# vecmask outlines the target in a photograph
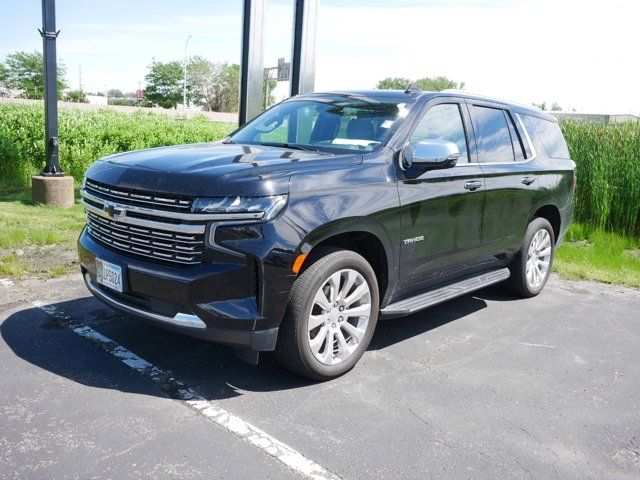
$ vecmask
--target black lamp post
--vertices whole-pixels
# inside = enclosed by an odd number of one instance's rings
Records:
[[[58,120],[57,97],[57,70],[56,47],[56,39],[59,33],[56,29],[55,24],[55,0],[42,0],[43,28],[39,31],[43,39],[44,69],[44,80],[45,122],[46,144],[46,164],[41,175],[64,175],[60,168],[58,156]]]
[[[32,176],[32,198],[35,203],[41,203],[63,207],[71,207],[74,203],[74,178],[66,175],[60,169],[58,150],[58,125],[56,39],[59,33],[55,26],[55,0],[42,0],[42,9],[43,25],[40,33],[43,39],[44,73],[45,136],[46,146],[46,164],[40,175]]]

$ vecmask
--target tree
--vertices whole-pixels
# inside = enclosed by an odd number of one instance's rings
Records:
[[[563,110],[561,106],[558,103],[554,102],[551,107],[550,110],[555,112],[556,111],[561,111]]]
[[[202,106],[205,110],[214,111],[237,111],[238,105],[239,64],[214,63],[201,57],[197,56],[191,59],[187,69],[187,88],[189,100],[196,105]]]
[[[461,82],[459,83],[451,80],[446,77],[442,76],[438,76],[436,77],[426,77],[416,80],[416,84],[421,90],[428,91],[441,91],[449,89],[464,89],[465,83]]]
[[[379,81],[376,87],[378,89],[406,90],[412,83],[410,79],[402,77],[388,77],[380,81]]]
[[[8,73],[6,68],[4,64],[0,63],[0,97],[9,95],[8,77]]]
[[[442,91],[448,89],[464,89],[466,83],[462,82],[458,83],[443,76],[439,76],[435,77],[426,77],[416,80],[415,82],[407,78],[401,77],[388,77],[378,82],[377,87],[379,89],[393,89],[404,90],[413,84],[422,90],[427,91]]]
[[[108,89],[107,96],[110,98],[124,98],[124,95],[122,91],[118,89],[110,89],[109,91]]]
[[[84,103],[89,103],[89,101],[86,94],[82,91],[78,90],[73,90],[75,91],[68,91],[65,97],[65,100],[69,102]]]
[[[4,66],[6,87],[21,91],[21,97],[33,99],[40,99],[44,98],[44,61],[42,53],[37,51],[29,52],[21,51],[7,55]],[[58,79],[57,86],[59,96],[62,91],[66,87],[64,78],[66,73],[66,68],[62,63],[58,62],[57,69],[57,75]]]
[[[183,84],[183,70],[181,62],[177,61],[173,61],[164,63],[154,60],[149,67],[150,71],[145,77],[147,85],[144,91],[145,98],[154,104],[164,108],[176,108],[178,104],[182,101],[183,92],[182,88]]]
[[[547,108],[546,103],[546,102],[539,103],[535,103],[535,102],[531,104],[541,110],[546,111]]]

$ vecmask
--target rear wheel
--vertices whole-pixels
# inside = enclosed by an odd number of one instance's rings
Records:
[[[326,250],[295,282],[276,346],[276,358],[285,368],[310,378],[320,380],[334,378],[350,370],[362,356],[370,341],[377,321],[379,300],[378,287],[375,274],[369,263],[361,256],[354,252],[346,250]]]
[[[553,228],[545,218],[536,218],[528,226],[521,249],[510,266],[511,273],[510,282],[511,289],[517,294],[523,297],[532,297],[540,293],[547,281],[551,271],[555,250],[555,238]]]

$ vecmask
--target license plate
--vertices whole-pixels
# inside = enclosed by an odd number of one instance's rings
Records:
[[[96,279],[98,283],[115,290],[119,292],[123,292],[122,271],[122,267],[96,258]]]

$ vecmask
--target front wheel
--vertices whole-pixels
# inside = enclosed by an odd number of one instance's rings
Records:
[[[318,380],[325,380],[339,376],[352,369],[365,351],[373,335],[379,310],[379,292],[375,273],[369,263],[362,256],[352,251],[331,249],[324,252],[295,282],[276,346],[276,359],[286,368],[307,377]]]
[[[509,280],[511,288],[515,293],[523,297],[532,297],[538,295],[544,287],[550,274],[553,262],[555,250],[555,238],[552,226],[545,218],[535,218],[529,225],[526,231],[523,243],[520,250],[510,266],[511,276]]]

